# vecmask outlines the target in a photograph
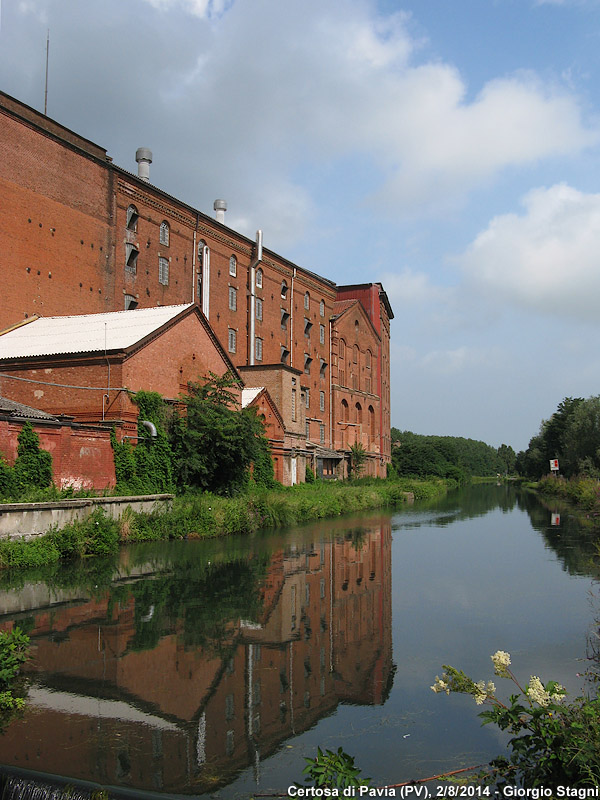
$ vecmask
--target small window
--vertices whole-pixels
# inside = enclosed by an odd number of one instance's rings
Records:
[[[258,298],[255,299],[256,309],[256,319],[260,321],[262,321],[263,317],[263,303],[262,299]]]
[[[313,326],[313,323],[308,318],[304,318],[304,334],[306,337],[310,337],[310,333]]]
[[[308,441],[310,438],[310,421],[306,421],[305,424],[305,437]]]
[[[167,258],[161,257],[159,259],[159,283],[163,285],[169,285],[169,262]]]
[[[163,221],[160,226],[159,235],[159,241],[161,245],[169,246],[170,232],[169,225],[167,221]]]
[[[340,359],[344,359],[345,357],[345,351],[346,347],[344,339],[340,339],[339,344],[339,355]]]
[[[305,392],[305,405],[308,410],[310,407],[310,389],[306,387]]]
[[[310,308],[310,296],[309,292],[306,292],[304,298],[304,306],[305,310],[309,310]]]
[[[291,415],[292,421],[296,421],[296,389],[292,389],[291,402]]]
[[[232,255],[229,260],[229,275],[233,277],[237,277],[237,260],[235,256],[236,255]]]
[[[262,361],[263,355],[263,340],[260,338],[255,338],[255,357],[257,361]]]
[[[130,243],[126,243],[126,258],[125,269],[131,273],[135,274],[137,269],[137,260],[139,255],[139,251],[134,245]]]
[[[236,353],[237,339],[237,334],[236,330],[230,328],[228,331],[228,349],[230,353]]]
[[[328,364],[327,363],[324,359],[320,359],[320,377],[323,378],[326,376],[326,372]]]
[[[126,294],[124,298],[125,302],[125,310],[133,310],[138,306],[138,302],[135,296],[128,294]]]
[[[319,398],[319,403],[320,411],[324,412],[325,408],[325,393],[324,391],[320,391]]]
[[[356,419],[355,418],[356,423],[361,424],[362,422],[362,407],[360,403],[356,403],[355,407]]]
[[[311,358],[309,354],[305,354],[304,369],[305,374],[310,374],[310,370],[311,364],[313,359]]]
[[[288,312],[283,308],[281,308],[281,326],[282,330],[287,330],[287,325],[290,318],[290,313]]]
[[[133,231],[137,231],[137,226],[139,215],[137,209],[134,205],[130,205],[127,210],[126,222],[126,226],[128,230]]]
[[[203,267],[205,252],[208,249],[205,242],[202,239],[198,244],[198,269],[201,269]]]
[[[286,281],[287,280],[283,280],[281,286],[281,297],[284,299],[288,298],[287,297],[288,291],[288,285]]]
[[[262,288],[263,286],[263,273],[262,269],[259,268],[256,273],[256,287],[258,288]]]
[[[290,351],[289,350],[286,346],[282,345],[281,347],[281,351],[280,360],[282,364],[288,364],[289,362]]]
[[[319,307],[320,316],[323,317],[325,316],[325,304],[323,298],[320,302]]]
[[[358,365],[359,361],[359,349],[358,345],[354,345],[353,348],[353,363]]]
[[[229,309],[233,311],[237,311],[237,292],[235,288],[229,286]]]
[[[320,423],[319,428],[319,438],[320,444],[324,445],[325,439],[325,428],[323,423]]]
[[[365,365],[366,369],[371,369],[371,362],[372,356],[371,352],[368,348],[365,354]]]
[[[324,344],[325,342],[325,326],[322,324],[320,324],[319,329],[319,334],[320,344]]]

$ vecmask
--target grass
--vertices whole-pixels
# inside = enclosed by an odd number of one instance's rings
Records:
[[[175,498],[171,510],[145,514],[127,509],[119,520],[113,520],[99,507],[85,520],[75,522],[29,541],[21,540],[0,540],[0,568],[36,567],[69,559],[106,555],[115,552],[122,543],[183,538],[206,538],[255,532],[262,529],[287,527],[315,520],[340,516],[377,508],[392,507],[406,502],[412,497],[417,500],[432,500],[443,496],[454,483],[440,479],[423,480],[411,479],[383,480],[363,479],[351,482],[335,483],[318,482],[268,490],[256,490],[231,498],[202,493],[188,493]]]

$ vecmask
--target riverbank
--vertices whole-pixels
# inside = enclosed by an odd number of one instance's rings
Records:
[[[366,510],[399,505],[413,500],[434,499],[441,497],[455,486],[454,482],[440,479],[424,480],[399,479],[395,480],[363,480],[347,483],[318,483],[251,492],[228,499],[207,493],[187,494],[175,498],[171,509],[147,514],[127,509],[118,520],[111,519],[99,507],[86,520],[77,520],[59,530],[53,530],[32,540],[0,540],[0,569],[39,566],[69,559],[111,554],[123,543],[188,538],[207,538],[237,534],[248,534],[263,529],[286,527],[315,520],[334,517]]]
[[[546,499],[557,499],[566,504],[587,521],[595,526],[600,526],[600,482],[596,479],[585,477],[572,478],[568,480],[562,477],[546,476],[535,484],[525,484],[525,488],[531,488]]]

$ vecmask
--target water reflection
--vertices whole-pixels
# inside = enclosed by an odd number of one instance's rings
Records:
[[[189,542],[127,549],[119,565],[96,564],[91,586],[80,576],[58,586],[35,580],[1,594],[3,628],[18,623],[27,628],[35,651],[29,669],[32,678],[29,712],[0,738],[0,761],[6,765],[139,790],[200,793],[229,781],[241,770],[251,765],[259,776],[261,761],[289,737],[306,730],[342,703],[376,705],[385,701],[393,676],[391,622],[391,529],[388,518],[331,536],[322,527],[309,530],[286,545],[283,538],[221,543]]]

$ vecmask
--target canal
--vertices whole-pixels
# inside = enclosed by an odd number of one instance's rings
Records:
[[[567,516],[508,486],[483,485],[456,492],[436,503],[242,538],[145,544],[126,548],[116,557],[42,570],[0,575],[0,628],[20,624],[31,637],[28,711],[0,736],[0,764],[21,774],[92,782],[140,796],[214,796],[227,800],[283,790],[300,777],[305,758],[321,748],[343,747],[377,785],[391,784],[485,762],[502,752],[506,738],[489,725],[482,729],[472,697],[436,695],[429,688],[446,663],[460,668],[476,680],[493,678],[490,655],[499,649],[509,651],[516,675],[557,680],[575,695],[582,691],[597,637],[600,616],[594,535]]]

